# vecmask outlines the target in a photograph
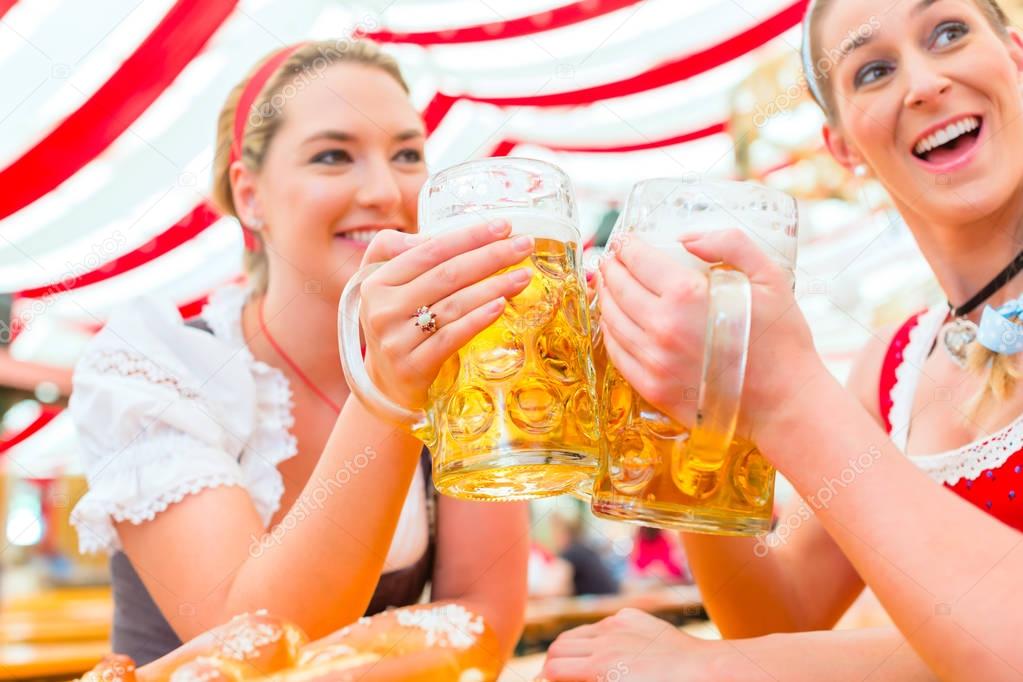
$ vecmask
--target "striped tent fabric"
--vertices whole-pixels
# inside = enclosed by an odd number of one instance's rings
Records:
[[[68,367],[114,308],[141,293],[172,299],[186,317],[196,313],[214,288],[241,277],[242,234],[235,220],[220,217],[207,201],[216,115],[227,92],[263,53],[305,39],[328,40],[364,35],[380,42],[401,64],[428,129],[427,156],[431,171],[475,157],[521,155],[551,160],[571,174],[579,195],[584,236],[592,236],[610,204],[623,200],[633,182],[644,177],[690,175],[735,177],[735,138],[729,126],[735,90],[765,58],[797,51],[806,0],[528,0],[481,2],[477,0],[146,0],[48,1],[0,0],[0,78],[6,95],[0,109],[0,290],[15,297],[14,357]],[[923,266],[904,267],[919,255],[886,213],[872,217],[826,202],[805,212],[801,277],[826,292],[804,305],[839,373],[869,332],[863,300],[884,295],[863,284],[864,273],[890,272],[915,287],[922,281]],[[15,428],[16,450],[66,451],[73,434],[61,416],[47,409]],[[835,286],[834,273],[855,280],[855,295]],[[835,228],[806,230],[814,222]]]

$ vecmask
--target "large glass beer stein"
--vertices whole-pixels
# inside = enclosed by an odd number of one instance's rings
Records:
[[[509,270],[525,266],[533,270],[532,280],[522,292],[509,299],[502,316],[448,360],[430,388],[424,410],[409,410],[392,402],[370,381],[359,353],[359,285],[373,268],[362,269],[344,289],[339,317],[343,365],[353,392],[371,409],[385,417],[408,424],[433,454],[433,482],[440,492],[454,497],[483,500],[525,500],[568,492],[595,473],[598,448],[595,383],[576,204],[569,178],[554,165],[534,160],[509,158],[472,161],[447,169],[430,178],[421,191],[419,201],[419,229],[433,235],[495,219],[509,220],[513,235],[532,235],[536,243],[532,254]]]
[[[789,195],[750,183],[721,181],[691,182],[680,179],[653,179],[636,184],[610,240],[640,239],[675,257],[681,267],[699,268],[708,274],[710,297],[700,386],[690,398],[698,403],[696,423],[684,428],[646,402],[624,379],[608,359],[599,338],[594,341],[595,362],[603,367],[601,384],[598,388],[602,432],[600,466],[593,488],[592,509],[598,516],[666,528],[731,535],[756,535],[770,530],[773,503],[775,471],[753,443],[736,431],[749,344],[751,293],[748,279],[741,272],[722,266],[710,266],[687,252],[677,239],[685,233],[740,228],[770,257],[794,276],[797,242],[797,208]]]

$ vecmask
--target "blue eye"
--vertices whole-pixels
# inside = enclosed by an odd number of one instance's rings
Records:
[[[335,165],[341,163],[348,163],[352,162],[352,157],[347,151],[340,149],[334,149],[330,150],[326,150],[315,155],[311,160],[312,163],[321,163],[329,165]]]
[[[860,69],[856,74],[853,84],[857,87],[870,84],[889,74],[892,69],[888,63],[884,62],[871,62]]]
[[[932,34],[931,43],[931,47],[944,48],[959,40],[964,36],[969,33],[969,27],[965,24],[959,21],[947,21],[938,25]]]
[[[408,163],[418,163],[422,161],[422,154],[419,150],[412,148],[407,148],[399,151],[394,158]]]

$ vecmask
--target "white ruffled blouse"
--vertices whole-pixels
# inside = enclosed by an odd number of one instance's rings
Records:
[[[285,486],[276,465],[296,455],[296,440],[290,431],[294,421],[292,395],[287,378],[277,369],[255,359],[244,342],[240,314],[249,291],[239,286],[226,286],[215,292],[201,314],[214,334],[185,325],[175,307],[168,302],[142,297],[115,312],[89,345],[75,368],[69,410],[77,429],[89,489],[70,515],[83,552],[116,551],[121,547],[113,522],[142,523],[199,490],[227,485],[245,487],[266,527],[278,509]],[[429,535],[424,484],[421,471],[417,466],[386,563],[387,570],[397,570],[416,562],[428,546]]]

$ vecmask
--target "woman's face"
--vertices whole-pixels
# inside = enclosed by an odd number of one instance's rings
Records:
[[[263,233],[271,266],[270,280],[281,277],[303,282],[304,289],[336,302],[345,284],[358,269],[369,239],[381,229],[394,229],[411,233],[417,231],[417,196],[426,178],[423,123],[402,88],[389,74],[377,68],[358,64],[338,63],[302,79],[296,95],[284,105],[284,120],[270,143],[255,189],[264,224]]]
[[[1017,33],[1007,37],[996,31],[980,8],[969,0],[863,0],[856,2],[833,0],[819,23],[816,37],[827,67],[831,67],[829,84],[838,114],[838,124],[826,126],[825,135],[834,156],[849,167],[864,162],[901,207],[931,222],[965,223],[987,216],[1006,204],[1023,181],[1023,130],[1020,71],[1023,66],[1023,50]]]

